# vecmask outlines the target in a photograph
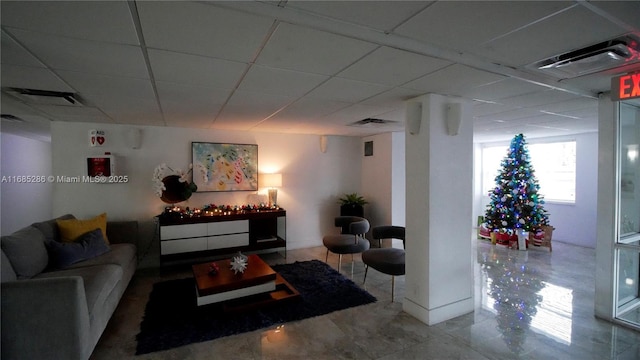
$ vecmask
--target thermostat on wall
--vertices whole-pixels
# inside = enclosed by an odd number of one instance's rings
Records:
[[[88,176],[92,177],[111,176],[116,176],[115,165],[115,157],[109,153],[105,153],[105,155],[96,156],[87,158],[87,162]]]

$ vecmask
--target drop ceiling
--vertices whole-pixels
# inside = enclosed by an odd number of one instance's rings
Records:
[[[640,2],[634,1],[312,1],[224,2],[118,1],[0,1],[2,37],[1,62],[1,88],[22,88],[75,93],[81,100],[83,107],[33,103],[2,91],[2,114],[13,116],[2,122],[2,131],[47,138],[51,121],[63,121],[310,134],[362,136],[404,129],[404,100],[432,92],[468,99],[472,104],[475,141],[491,141],[523,133],[530,137],[554,136],[597,131],[597,94],[609,90],[611,76],[640,69],[637,57],[626,62],[623,67],[572,78],[555,77],[537,70],[532,64],[554,56],[628,34],[640,35]],[[352,124],[367,118],[390,120],[387,124],[372,121],[358,127]]]

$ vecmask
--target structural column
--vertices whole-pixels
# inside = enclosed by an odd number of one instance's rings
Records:
[[[403,308],[406,312],[426,323],[432,325],[473,311],[472,221],[473,151],[472,123],[470,105],[466,100],[434,94],[427,94],[407,102],[406,151],[406,290]]]

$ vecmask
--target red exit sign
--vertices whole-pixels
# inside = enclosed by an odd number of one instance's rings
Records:
[[[611,93],[611,97],[614,101],[631,99],[636,98],[640,98],[640,72],[632,73],[631,74],[623,75],[612,78]]]

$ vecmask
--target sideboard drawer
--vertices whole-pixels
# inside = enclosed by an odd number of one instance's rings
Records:
[[[222,235],[226,234],[247,233],[249,232],[249,220],[234,220],[236,221],[216,222],[208,223],[208,229],[207,231],[208,235]]]
[[[227,248],[245,246],[249,246],[249,233],[241,233],[239,234],[233,234],[216,236],[208,237],[208,245],[207,247],[209,250]]]
[[[206,237],[199,238],[195,238],[175,240],[161,241],[161,255],[174,254],[188,252],[200,251],[207,250],[207,246],[208,246]]]
[[[207,236],[207,224],[203,223],[201,224],[191,224],[181,225],[161,226],[161,240],[188,238]]]

